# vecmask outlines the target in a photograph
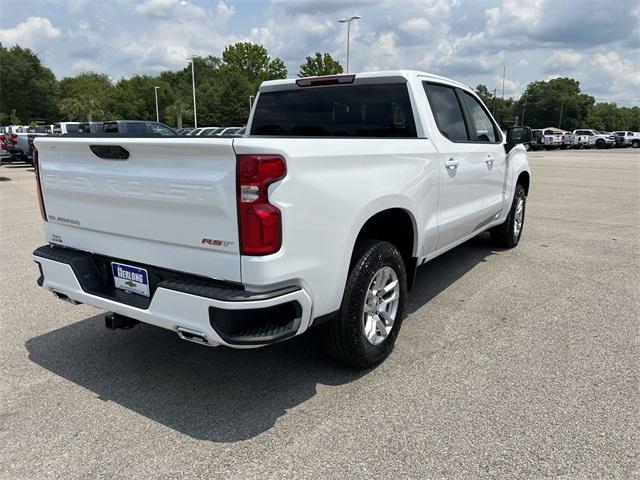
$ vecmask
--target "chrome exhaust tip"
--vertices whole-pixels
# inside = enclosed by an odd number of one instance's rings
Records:
[[[183,327],[177,327],[177,333],[180,338],[184,340],[196,343],[203,345],[210,346],[210,344],[205,334]]]

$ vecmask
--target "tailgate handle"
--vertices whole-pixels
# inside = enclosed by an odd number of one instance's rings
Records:
[[[117,160],[125,160],[129,158],[129,152],[121,146],[115,145],[90,145],[90,148],[93,153],[100,158],[104,159]]]

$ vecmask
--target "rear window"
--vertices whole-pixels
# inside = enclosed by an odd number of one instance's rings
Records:
[[[79,131],[79,125],[77,124],[67,124],[66,127],[67,133],[78,133]]]
[[[417,137],[415,124],[406,83],[393,84],[359,85],[321,87],[317,88],[309,87],[299,89],[261,93],[258,100],[251,130],[251,135],[318,137],[368,137],[373,138],[404,137],[413,138]]]

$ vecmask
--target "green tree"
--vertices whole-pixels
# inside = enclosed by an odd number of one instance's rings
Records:
[[[492,104],[493,95],[486,85],[480,84],[475,88],[475,92],[485,104],[488,108],[492,108],[491,102]]]
[[[67,119],[73,121],[84,121],[103,120],[105,116],[107,103],[110,94],[113,87],[107,75],[90,72],[86,72],[73,77],[67,77],[62,79],[59,84],[60,94],[60,109]]]
[[[314,56],[307,56],[305,62],[300,67],[298,76],[301,77],[317,76],[337,74],[343,73],[343,69],[339,62],[334,59],[328,52],[323,55],[317,51]]]
[[[628,109],[628,120],[627,127],[628,129],[636,132],[640,132],[640,107],[636,106]]]
[[[165,117],[164,115],[165,122],[171,125],[176,125],[177,128],[183,128],[183,118],[192,115],[192,110],[188,101],[186,101],[181,97],[176,97],[174,101],[165,109]]]
[[[283,61],[279,58],[272,59],[268,56],[268,52],[263,46],[247,42],[240,42],[227,46],[223,52],[222,57],[223,67],[238,69],[251,84],[258,84],[266,80],[287,78],[287,70]]]
[[[3,123],[8,121],[13,113],[14,119],[29,122],[35,120],[51,122],[57,119],[58,113],[57,106],[58,94],[57,83],[53,72],[42,65],[37,55],[28,49],[17,46],[6,48],[0,43],[0,117]]]
[[[596,100],[591,96],[581,93],[579,81],[569,78],[556,78],[548,81],[537,81],[529,84],[518,102],[518,109],[525,112],[525,118],[524,123],[534,128],[541,128],[552,126],[568,130],[583,127],[588,114]]]
[[[246,124],[249,113],[249,100],[251,95],[255,94],[256,88],[255,84],[252,84],[240,70],[232,68],[223,68],[216,84],[207,92],[207,98],[210,99],[209,110],[212,114],[209,124],[220,126],[240,126]]]
[[[630,128],[630,123],[631,123],[627,109],[618,108],[615,103],[596,103],[590,111],[586,122],[590,127],[605,131],[624,130]]]
[[[156,77],[135,75],[129,79],[122,79],[117,82],[109,97],[107,104],[107,119],[150,120],[156,120],[156,112],[154,87],[158,86],[158,99],[159,109],[163,111],[169,105],[173,102],[174,98],[173,92],[168,84]]]

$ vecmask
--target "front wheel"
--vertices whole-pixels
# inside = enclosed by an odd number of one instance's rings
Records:
[[[526,193],[522,185],[517,184],[516,187],[512,204],[510,211],[504,224],[498,226],[493,228],[490,233],[492,242],[498,246],[504,248],[513,248],[517,246],[521,237],[524,224],[526,205]]]
[[[347,281],[339,314],[328,323],[320,327],[324,347],[328,355],[339,362],[355,368],[369,368],[383,361],[392,351],[405,314],[405,304],[407,287],[406,270],[401,254],[395,246],[388,242],[375,240],[364,240],[356,249]]]

